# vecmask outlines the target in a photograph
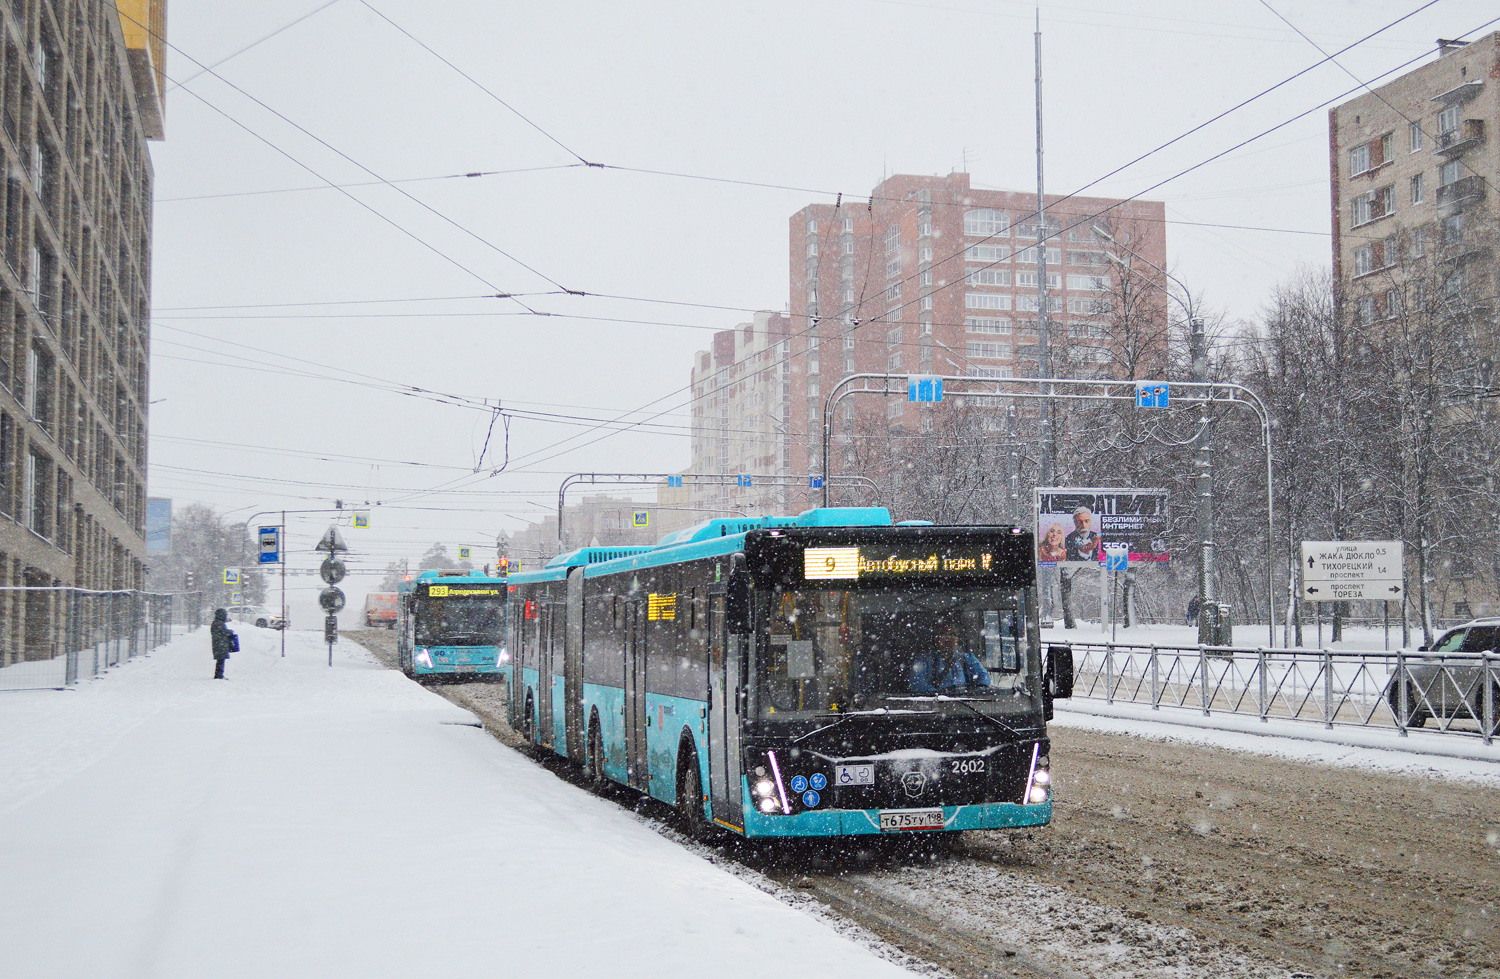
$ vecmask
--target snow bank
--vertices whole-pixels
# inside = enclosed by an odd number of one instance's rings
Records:
[[[761,977],[773,962],[802,976],[908,976],[865,947],[681,848],[609,803],[574,788],[481,732],[470,714],[379,666],[353,644],[339,644],[331,670],[317,633],[291,633],[282,659],[277,634],[241,626],[243,650],[228,661],[228,681],[214,681],[205,631],[184,637],[75,690],[0,694],[0,959],[6,979],[65,975],[166,977],[684,975],[694,972]]]

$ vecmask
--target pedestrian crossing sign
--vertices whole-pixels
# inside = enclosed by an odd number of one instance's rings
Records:
[[[471,547],[459,547],[459,560],[469,560],[471,557]]]
[[[227,585],[239,584],[240,580],[240,573],[238,569],[225,568],[223,571],[223,583]]]

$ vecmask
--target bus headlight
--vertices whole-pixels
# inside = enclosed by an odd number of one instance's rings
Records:
[[[1048,770],[1039,768],[1035,774],[1034,779],[1034,784],[1044,786],[1050,784],[1050,773]]]
[[[762,813],[771,813],[776,811],[779,807],[777,801],[773,798],[762,798],[759,803],[759,808]]]
[[[770,779],[762,779],[755,784],[754,789],[755,794],[763,799],[770,799],[774,797],[775,791],[775,785]]]
[[[1031,789],[1028,798],[1028,802],[1035,804],[1039,804],[1048,801],[1049,795],[1049,791],[1044,785],[1036,784]]]

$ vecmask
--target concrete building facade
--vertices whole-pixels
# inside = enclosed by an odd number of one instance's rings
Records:
[[[1500,32],[1470,43],[1439,41],[1435,60],[1329,111],[1329,133],[1334,278],[1345,287],[1346,314],[1357,325],[1368,325],[1390,316],[1391,277],[1385,273],[1414,252],[1420,255],[1427,245],[1462,236],[1478,213],[1495,207],[1490,182],[1500,169]]]
[[[152,170],[146,140],[162,137],[164,1],[152,0],[107,4],[11,0],[0,3],[0,149],[6,177],[3,196],[4,255],[0,265],[0,586],[130,589],[144,585]],[[63,602],[52,593],[0,591],[0,665],[59,653]]]

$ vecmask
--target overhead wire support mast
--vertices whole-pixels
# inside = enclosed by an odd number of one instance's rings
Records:
[[[1149,381],[1131,380],[1060,378],[996,378],[972,375],[940,375],[945,397],[1035,399],[1046,405],[1052,400],[1075,401],[1137,401],[1138,388]],[[1259,419],[1265,455],[1266,506],[1266,572],[1269,644],[1275,646],[1275,595],[1274,478],[1270,414],[1261,399],[1249,387],[1229,382],[1193,381],[1172,381],[1173,402],[1203,405],[1205,410],[1216,404],[1249,406]],[[821,462],[823,505],[827,506],[830,478],[829,455],[836,406],[847,396],[858,394],[906,397],[911,374],[867,372],[847,375],[835,384],[824,401]],[[977,389],[947,390],[950,384],[977,385]],[[1178,390],[1193,392],[1183,397]],[[1212,562],[1212,550],[1208,549],[1208,560]],[[878,388],[867,383],[879,381]],[[1029,387],[1035,390],[1012,390]]]
[[[740,485],[739,480],[744,477],[776,485],[798,484],[809,477],[780,474],[710,473],[575,473],[565,477],[559,487],[557,515],[557,538],[560,545],[564,543],[564,509],[566,492],[572,485],[596,485],[603,482],[615,484],[653,485],[672,478],[711,485]],[[871,479],[857,474],[837,477],[844,481],[866,485],[877,503],[879,499],[879,486]],[[827,486],[826,477],[823,486],[823,505],[827,506]]]

